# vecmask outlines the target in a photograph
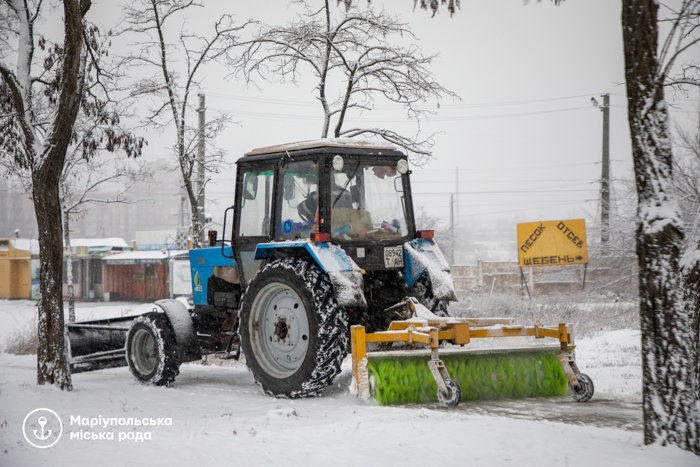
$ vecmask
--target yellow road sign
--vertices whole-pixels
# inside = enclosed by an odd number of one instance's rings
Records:
[[[581,264],[588,263],[588,257],[585,224],[585,219],[573,219],[571,220],[561,220],[521,223],[517,224],[518,257],[520,267]]]

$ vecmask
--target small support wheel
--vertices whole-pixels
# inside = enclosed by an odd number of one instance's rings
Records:
[[[445,385],[448,391],[443,392],[438,389],[437,393],[438,401],[443,405],[448,408],[453,408],[458,405],[461,399],[462,394],[461,387],[457,381],[450,379],[445,379]]]
[[[582,373],[576,374],[576,378],[579,383],[579,389],[574,388],[569,382],[569,392],[571,396],[575,401],[580,402],[585,402],[591,399],[591,398],[594,393],[594,385],[592,379],[587,375]]]

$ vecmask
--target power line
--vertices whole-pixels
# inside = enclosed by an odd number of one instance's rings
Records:
[[[574,107],[525,112],[521,112],[505,114],[483,115],[467,116],[445,117],[426,117],[426,121],[442,122],[457,121],[483,120],[487,119],[510,118],[526,116],[568,112],[581,110],[590,108],[590,106],[577,106],[579,107]]]
[[[461,191],[456,195],[467,195],[490,194],[512,194],[535,193],[556,193],[579,192],[587,192],[589,193],[596,188],[589,189],[576,189],[554,190],[527,190],[495,191]],[[413,195],[423,196],[424,195],[442,195],[446,196],[452,194],[452,192],[413,192]]]
[[[575,202],[568,202],[564,203],[550,204],[534,206],[529,208],[525,207],[525,208],[506,210],[500,211],[488,212],[476,213],[468,214],[468,216],[484,216],[488,215],[509,213],[516,212],[530,211],[538,209],[555,207],[562,206],[568,206],[581,203]]]
[[[581,110],[591,108],[588,106],[573,107],[535,111],[501,114],[495,114],[452,116],[424,116],[425,122],[443,122],[464,121],[509,118],[514,118],[526,116],[568,112]],[[295,120],[319,120],[323,118],[319,115],[315,116],[309,115],[249,111],[243,110],[238,110],[233,114],[253,118],[257,118]],[[383,123],[406,122],[406,118],[361,117],[363,121],[369,121]],[[225,111],[221,107],[209,105],[209,107],[216,110]],[[348,117],[349,120],[360,117]]]
[[[473,184],[480,184],[519,183],[551,183],[572,182],[567,186],[590,184],[598,182],[600,180],[580,179],[573,180],[557,179],[535,179],[525,178],[527,179],[507,180],[502,179],[494,180],[488,180],[478,179],[468,180],[460,179],[460,185]],[[411,185],[422,184],[442,184],[447,181],[443,179],[441,180],[411,180]]]
[[[511,170],[538,170],[554,168],[566,168],[584,166],[591,166],[596,164],[596,162],[581,162],[579,163],[547,165],[537,165],[517,166],[492,168],[470,169],[468,173],[479,172],[491,172],[495,171],[499,172]],[[446,173],[444,172],[454,173],[454,169],[421,169],[421,172],[430,172],[437,173],[435,172]]]
[[[473,216],[481,216],[497,214],[501,214],[515,212],[530,211],[539,209],[543,209],[561,206],[579,205],[596,200],[585,199],[587,200],[561,202],[557,201],[553,202],[544,202],[532,207],[522,207],[511,209],[498,211],[478,212],[470,212],[464,213],[466,217]],[[415,203],[417,208],[427,208],[419,203]],[[431,205],[426,207],[432,208],[438,207],[431,204]],[[449,208],[449,205],[444,205],[443,208]]]
[[[461,203],[459,212],[461,213],[466,210],[490,207],[513,207],[514,202],[505,200],[499,203],[483,203],[465,204]],[[418,201],[414,200],[414,204],[419,208],[424,208],[437,209],[435,208],[447,209],[451,208],[449,204],[434,204],[436,203],[425,204]],[[564,200],[558,199],[553,203],[560,203],[564,202],[574,204],[581,204],[599,200],[597,199],[585,198],[587,199],[570,199]],[[553,202],[544,201],[535,205],[546,207]]]
[[[587,93],[574,95],[532,99],[505,101],[498,101],[475,103],[445,104],[440,104],[438,108],[445,109],[461,109],[465,108],[498,107],[523,105],[546,102],[552,102],[582,98],[587,98],[596,93]],[[306,100],[298,100],[261,97],[246,96],[224,93],[208,92],[210,95],[233,99],[245,102],[282,105],[301,107],[318,107],[319,103],[311,103]],[[392,109],[397,107],[394,105],[381,105],[373,107],[376,109]]]
[[[489,107],[510,106],[546,102],[550,102],[575,99],[578,98],[588,98],[593,93],[586,93],[588,94],[583,94],[567,96],[563,96],[547,98],[534,99],[507,101],[503,101],[479,103],[449,104],[441,105],[441,108],[461,108],[484,107]]]

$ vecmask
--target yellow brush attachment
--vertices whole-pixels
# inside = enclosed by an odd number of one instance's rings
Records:
[[[518,398],[564,396],[567,392],[567,378],[558,359],[559,348],[504,349],[482,351],[440,352],[440,356],[451,378],[461,384],[462,400],[514,399]],[[428,367],[429,353],[403,352],[380,352],[368,354],[367,363],[369,382],[369,395],[383,405],[432,402],[437,400],[437,385]]]

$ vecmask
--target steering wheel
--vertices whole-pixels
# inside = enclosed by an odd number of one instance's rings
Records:
[[[312,191],[306,198],[306,199],[298,204],[297,209],[299,215],[301,219],[308,223],[316,222],[316,215],[318,208],[318,195],[316,191]]]

